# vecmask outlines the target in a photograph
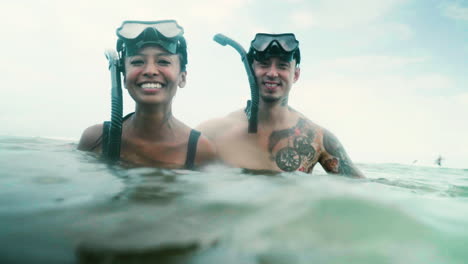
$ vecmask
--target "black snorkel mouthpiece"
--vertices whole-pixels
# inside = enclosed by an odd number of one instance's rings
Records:
[[[248,127],[248,133],[257,133],[258,110],[259,98],[259,93],[258,88],[254,74],[246,52],[244,48],[240,44],[228,37],[222,34],[216,34],[213,39],[218,43],[223,46],[229,45],[235,49],[240,55],[246,71],[248,78],[250,88],[251,92],[251,100],[248,100],[246,109],[245,110],[249,122]]]

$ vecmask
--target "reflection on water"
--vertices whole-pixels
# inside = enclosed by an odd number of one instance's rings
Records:
[[[144,168],[127,169],[103,163],[91,155],[74,150],[75,145],[69,142],[37,138],[0,138],[0,263],[284,263],[465,263],[468,256],[464,246],[468,241],[468,203],[468,170],[420,167],[397,164],[358,164],[369,179],[349,179],[344,177],[330,176],[319,170],[310,175],[299,173],[272,173],[213,166],[201,172]]]

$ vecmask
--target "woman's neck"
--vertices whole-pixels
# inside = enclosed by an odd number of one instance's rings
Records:
[[[150,141],[165,141],[175,139],[175,132],[180,125],[180,123],[177,119],[173,117],[171,107],[159,107],[157,106],[153,107],[137,106],[134,114],[130,117],[128,125],[129,132],[131,136]]]

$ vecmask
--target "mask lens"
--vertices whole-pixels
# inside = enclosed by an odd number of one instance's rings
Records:
[[[176,22],[172,20],[167,20],[169,21],[153,22],[126,21],[125,21],[120,28],[117,29],[117,35],[123,38],[128,39],[134,39],[138,37],[146,28],[151,27],[155,29],[165,37],[168,38],[173,38],[183,33],[183,29],[179,26],[178,26]]]
[[[295,39],[294,35],[290,34],[286,35],[285,35],[282,37],[277,39],[280,44],[282,47],[286,52],[290,52],[297,48],[298,44],[297,40]]]
[[[182,33],[182,32],[181,28],[178,27],[176,23],[162,23],[158,24],[150,25],[152,26],[163,35],[167,38],[173,38],[177,36]]]
[[[143,31],[148,25],[133,23],[124,23],[121,28],[118,29],[117,33],[122,37],[128,39],[135,39],[138,35],[142,33]]]
[[[256,38],[252,41],[252,44],[251,44],[254,49],[261,52],[265,50],[269,45],[272,42],[273,38],[272,36],[264,34],[257,34]]]
[[[294,34],[290,33],[282,34],[269,34],[259,33],[252,42],[251,44],[254,49],[260,52],[262,52],[266,50],[270,45],[273,41],[277,41],[281,46],[282,49],[287,52],[290,52],[297,48],[298,44],[298,42],[295,38]]]

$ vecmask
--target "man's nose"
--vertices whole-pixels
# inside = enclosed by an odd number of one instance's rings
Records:
[[[269,68],[267,72],[267,76],[273,78],[279,77],[278,76],[278,70],[275,65],[273,65],[270,67]]]

